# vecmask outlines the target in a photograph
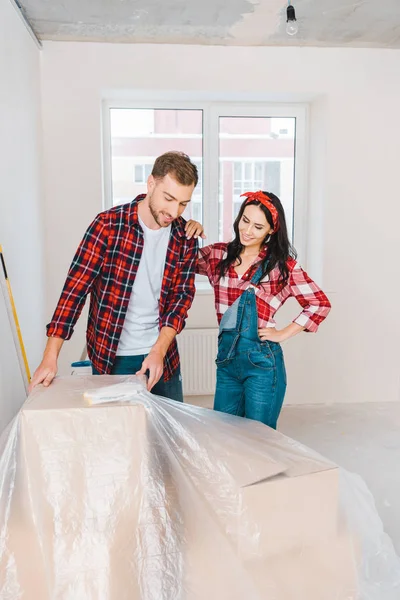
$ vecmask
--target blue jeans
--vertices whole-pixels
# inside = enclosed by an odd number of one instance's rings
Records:
[[[217,367],[217,380],[214,406],[215,410],[259,421],[275,429],[284,399],[286,388],[286,374],[282,350],[279,344],[271,342],[261,342],[257,343],[241,336],[235,345],[235,352],[229,355],[229,351],[232,343],[231,336],[223,333],[220,338],[218,356],[216,361]]]
[[[169,381],[164,381],[163,376],[153,387],[150,393],[181,402],[183,401],[182,376],[181,378],[180,366]],[[146,355],[138,355],[134,356],[116,356],[111,375],[133,375],[140,370]],[[99,374],[92,365],[92,371],[95,376]]]

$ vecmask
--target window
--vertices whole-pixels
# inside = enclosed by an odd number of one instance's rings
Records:
[[[187,153],[198,168],[199,182],[184,216],[203,222],[207,236],[207,243],[231,239],[233,223],[243,199],[240,194],[261,189],[276,194],[284,205],[290,236],[300,253],[304,241],[305,189],[306,108],[301,105],[274,105],[258,103],[238,104],[226,104],[211,102],[170,102],[159,99],[149,102],[104,102],[104,115],[105,198],[106,208],[129,200],[146,191],[146,183],[156,157],[169,150],[179,150]]]

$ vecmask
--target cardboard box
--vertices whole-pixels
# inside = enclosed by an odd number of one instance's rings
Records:
[[[294,476],[284,473],[241,488],[241,512],[239,520],[239,551],[244,560],[259,556],[268,557],[296,547],[320,543],[337,535],[339,514],[338,477],[338,469],[327,464],[321,466],[321,471]]]
[[[354,562],[353,540],[348,534],[342,533],[310,546],[298,547],[270,557],[265,560],[257,560],[247,563],[247,567],[260,598],[276,600],[359,600],[356,572],[356,566]]]
[[[19,432],[14,441],[17,478],[9,499],[10,515],[5,536],[7,552],[0,557],[0,588],[3,600],[132,600],[353,600],[356,581],[351,538],[338,532],[338,471],[332,463],[286,437],[258,423],[237,419],[202,409],[144,398],[129,404],[86,406],[83,391],[119,382],[121,377],[58,378],[51,387],[38,389],[25,404],[19,418]]]

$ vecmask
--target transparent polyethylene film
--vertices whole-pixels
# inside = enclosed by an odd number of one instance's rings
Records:
[[[0,440],[0,600],[270,600],[400,600],[400,563],[389,538],[385,535],[368,488],[358,476],[347,473],[308,448],[259,423],[172,401],[147,393],[144,380],[135,377],[91,376],[57,378],[49,388],[37,386]]]

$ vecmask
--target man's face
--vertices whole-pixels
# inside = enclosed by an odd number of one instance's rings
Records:
[[[151,213],[157,224],[161,227],[167,227],[183,213],[191,199],[194,188],[194,184],[187,186],[178,183],[171,175],[167,174],[163,179],[155,179],[151,174],[147,182],[149,201],[149,205]]]

